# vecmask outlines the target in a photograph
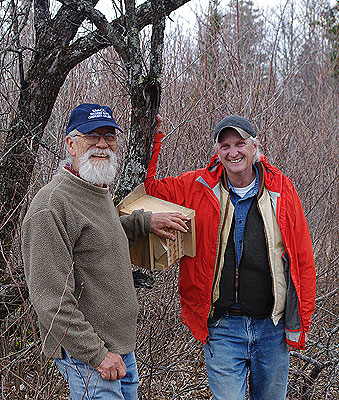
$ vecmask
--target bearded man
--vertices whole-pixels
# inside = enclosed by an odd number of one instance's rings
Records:
[[[117,146],[117,130],[123,132],[115,121],[110,107],[86,103],[78,106],[72,111],[66,132],[66,146],[71,159],[34,198],[24,219],[22,233],[22,250],[26,277],[31,299],[38,316],[43,351],[47,359],[54,359],[60,371],[69,384],[72,399],[137,399],[138,376],[134,352],[135,347],[138,306],[129,257],[129,248],[140,236],[152,232],[164,238],[174,239],[166,228],[176,229],[184,232],[188,229],[185,224],[186,217],[178,213],[154,214],[140,210],[134,212],[129,216],[119,217],[112,201],[108,186],[113,180],[118,166],[115,153]]]

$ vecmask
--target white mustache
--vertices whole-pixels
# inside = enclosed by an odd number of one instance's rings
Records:
[[[101,155],[108,156],[110,159],[115,154],[112,150],[108,148],[104,149],[99,149],[101,150],[94,148],[90,148],[84,155],[83,153],[83,158],[85,155],[87,160],[90,159],[91,156],[96,155]]]

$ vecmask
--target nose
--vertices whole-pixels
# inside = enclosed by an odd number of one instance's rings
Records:
[[[238,153],[237,149],[235,147],[231,147],[229,150],[229,156],[234,157],[236,157]]]
[[[108,146],[108,145],[103,135],[100,135],[99,141],[97,142],[96,147],[103,148],[107,148]]]

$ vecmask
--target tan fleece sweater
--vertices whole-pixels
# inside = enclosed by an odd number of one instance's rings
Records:
[[[129,254],[129,245],[141,235],[149,233],[151,229],[151,213],[138,211],[129,216],[119,218],[107,188],[99,188],[77,177],[64,168],[52,181],[40,190],[33,200],[23,222],[22,235],[22,249],[25,271],[31,300],[38,316],[44,354],[48,357],[63,358],[61,346],[75,358],[81,361],[90,363],[93,367],[99,365],[108,351],[121,354],[129,353],[135,349],[136,327],[138,305],[132,275]]]

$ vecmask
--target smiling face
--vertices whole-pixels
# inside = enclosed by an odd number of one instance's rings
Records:
[[[83,134],[83,137],[76,137],[75,139],[69,136],[66,137],[66,141],[68,152],[72,155],[73,159],[72,166],[77,172],[79,168],[79,161],[80,157],[84,155],[90,148],[93,153],[90,157],[90,160],[94,162],[108,161],[109,157],[105,152],[100,150],[109,149],[115,152],[117,147],[117,142],[109,146],[102,135],[97,144],[91,145],[87,143],[85,138],[87,134]],[[93,131],[101,135],[108,133],[114,133],[114,128],[107,126],[97,128]]]
[[[80,135],[75,137],[67,136],[66,141],[68,151],[72,157],[72,168],[78,172],[82,178],[97,185],[108,184],[113,181],[117,167],[117,159],[115,153],[117,146],[116,140],[113,144],[108,145],[103,136],[100,136],[99,141],[95,144],[88,144],[86,140],[86,134],[78,134]],[[109,133],[114,133],[114,128],[105,126],[97,128],[90,133],[94,132],[103,135]]]
[[[235,129],[228,129],[221,132],[219,136],[219,140],[217,144],[217,153],[226,170],[228,178],[233,186],[238,187],[244,187],[249,185],[255,177],[255,173],[253,169],[253,160],[257,150],[257,145],[250,140],[252,139],[243,139]]]

